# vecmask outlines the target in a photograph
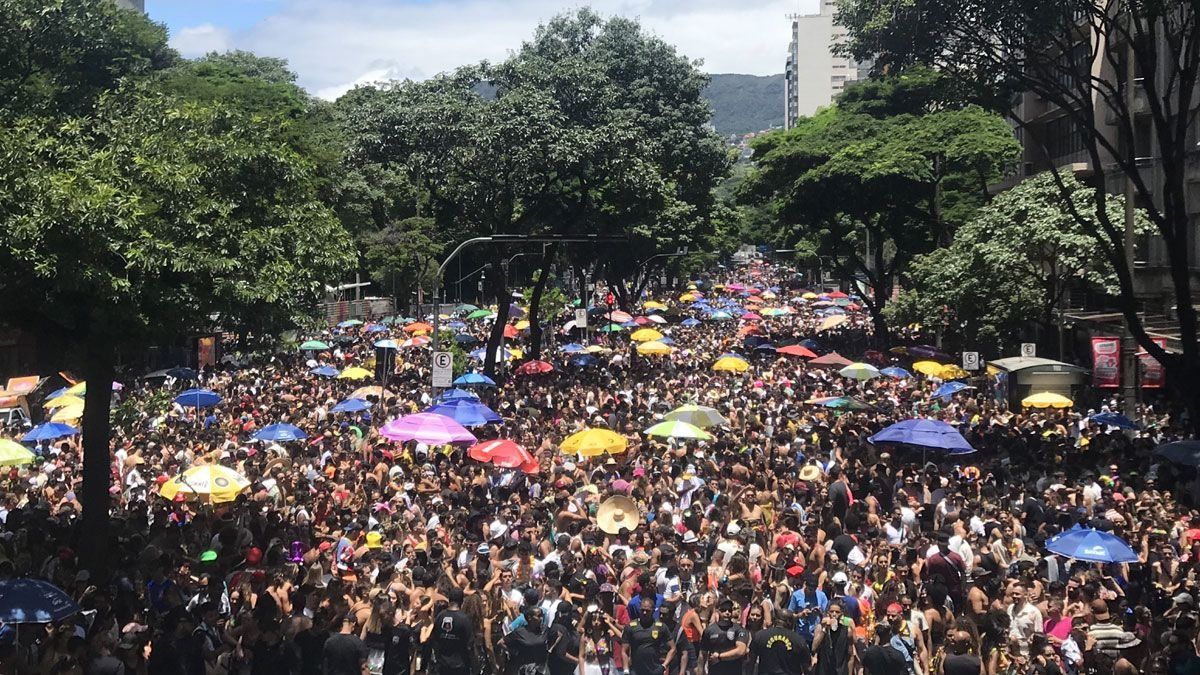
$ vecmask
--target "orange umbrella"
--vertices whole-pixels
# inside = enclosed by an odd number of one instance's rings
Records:
[[[416,322],[406,325],[403,330],[408,333],[416,333],[421,332],[428,333],[432,332],[433,328],[430,324],[422,322]]]
[[[509,324],[504,327],[503,332],[503,337],[510,339],[516,339],[519,335],[518,329],[513,325]]]

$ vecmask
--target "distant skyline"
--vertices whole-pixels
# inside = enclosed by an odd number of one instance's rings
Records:
[[[531,36],[538,25],[561,13],[588,5],[603,15],[619,15],[639,19],[643,27],[672,44],[689,59],[702,60],[704,72],[767,75],[783,73],[790,30],[787,14],[817,12],[818,0],[596,0],[590,3],[560,0],[145,0],[147,15],[169,27],[171,44],[187,58],[213,51],[240,49],[287,59],[307,91],[325,98],[336,98],[356,84],[392,79],[423,79],[471,62],[502,60]]]

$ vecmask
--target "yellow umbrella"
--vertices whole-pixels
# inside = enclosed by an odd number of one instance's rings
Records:
[[[697,300],[697,296],[690,293],[685,293],[679,296],[679,300],[683,302],[693,302]]]
[[[34,454],[29,450],[15,441],[8,439],[0,439],[0,466],[17,466],[32,463],[35,459]]]
[[[644,355],[668,355],[673,351],[670,346],[656,340],[640,343],[637,348],[637,353]]]
[[[663,336],[660,332],[650,328],[643,328],[633,332],[630,336],[630,340],[637,342],[645,342],[662,340]]]
[[[817,329],[817,332],[820,332],[832,329],[848,321],[848,317],[844,315],[832,315],[834,316],[829,316],[824,319]]]
[[[658,309],[663,310],[667,309],[667,305],[663,303],[654,300],[650,300],[643,303],[643,308],[648,310],[653,309]]]
[[[528,329],[530,326],[530,322],[527,320],[521,320],[516,323],[514,327],[519,331]]]
[[[816,293],[810,292],[804,292],[801,297],[806,300],[815,300],[819,297]]]
[[[777,298],[777,296],[773,291],[767,290],[762,293],[760,297],[766,300],[772,300]]]
[[[66,390],[66,394],[76,395],[80,395],[86,392],[86,381],[81,381],[72,386]]]
[[[524,358],[524,353],[522,349],[514,347],[509,346],[508,349],[510,356],[509,360],[516,360]]]
[[[84,400],[75,395],[63,394],[47,401],[43,407],[47,409],[61,408],[72,405],[76,405],[83,406]]]
[[[608,353],[612,350],[600,345],[589,345],[584,351],[589,354]]]
[[[1073,407],[1073,401],[1066,397],[1056,393],[1048,392],[1042,392],[1027,397],[1021,401],[1022,405],[1026,407],[1041,408],[1050,408],[1063,409]]]
[[[564,453],[588,456],[598,456],[607,453],[617,453],[625,451],[627,447],[627,441],[623,436],[606,429],[588,428],[571,435],[562,442],[560,448]]]
[[[49,421],[56,422],[69,423],[82,417],[84,406],[81,404],[74,404],[58,409]]]
[[[927,376],[934,377],[938,376],[944,365],[935,361],[924,360],[913,363],[912,369]]]
[[[344,379],[359,380],[368,378],[374,376],[371,371],[361,367],[348,367],[341,372],[337,377],[339,379]]]
[[[715,371],[738,372],[744,372],[749,369],[749,363],[742,359],[730,356],[726,356],[717,360],[711,368]]]
[[[234,501],[239,493],[250,487],[250,481],[232,469],[219,465],[200,465],[191,468],[163,484],[159,494],[168,499],[174,499],[177,494],[184,494],[187,498],[207,503],[222,503]]]
[[[936,376],[941,379],[948,380],[968,377],[969,373],[957,365],[951,364],[942,367],[938,372]]]

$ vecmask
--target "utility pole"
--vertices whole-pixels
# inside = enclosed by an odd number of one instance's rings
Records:
[[[1121,338],[1121,385],[1124,413],[1130,419],[1135,419],[1138,399],[1137,346],[1127,317]],[[1134,121],[1136,99],[1135,52],[1132,40],[1134,32],[1130,30],[1127,36],[1125,84],[1126,104],[1129,128],[1128,151],[1133,170],[1138,170],[1136,128]],[[1125,264],[1130,276],[1130,284],[1134,287],[1134,252],[1136,244],[1135,229],[1135,191],[1132,179],[1126,174],[1124,190],[1124,226],[1123,239]],[[1136,291],[1132,299],[1136,304]]]

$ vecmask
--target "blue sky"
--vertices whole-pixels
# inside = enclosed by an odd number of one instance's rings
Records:
[[[146,0],[146,11],[152,19],[167,24],[173,46],[190,58],[213,50],[242,49],[287,59],[308,91],[333,99],[355,84],[402,78],[422,79],[466,63],[502,59],[534,31],[537,25],[557,14],[587,4],[603,14],[637,17],[647,29],[672,43],[688,58],[703,59],[706,72],[781,73],[790,29],[786,14],[816,11],[816,0],[594,0],[585,3],[576,0]]]

